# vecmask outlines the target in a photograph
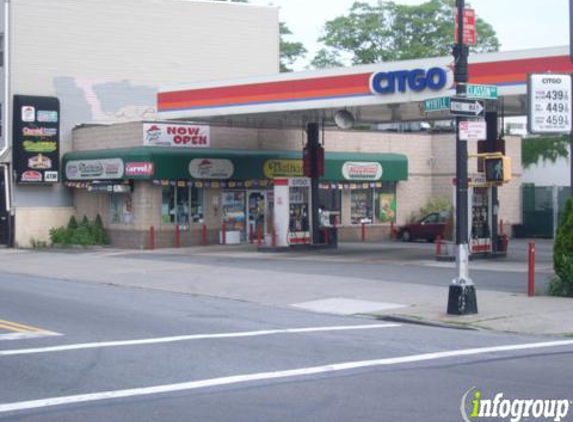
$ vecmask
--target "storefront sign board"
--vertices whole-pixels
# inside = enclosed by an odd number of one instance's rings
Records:
[[[189,167],[189,172],[192,177],[196,179],[221,180],[230,179],[234,173],[234,165],[230,160],[226,159],[199,158],[191,160]]]
[[[370,181],[376,181],[382,179],[383,169],[381,164],[376,162],[345,162],[342,169],[343,176],[345,180]]]
[[[111,158],[109,159],[77,160],[74,160],[67,162],[65,170],[67,180],[110,180],[121,179],[124,174],[124,164],[122,159],[116,158]]]
[[[13,131],[13,163],[17,183],[51,184],[59,181],[60,162],[59,157],[59,121],[60,105],[57,97],[49,97],[14,95]]]

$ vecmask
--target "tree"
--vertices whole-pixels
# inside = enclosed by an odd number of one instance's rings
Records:
[[[293,34],[284,22],[280,22],[279,30],[280,38],[280,72],[288,72],[293,71],[291,67],[297,59],[304,57],[308,51],[301,42],[297,42],[287,41],[285,38]]]
[[[325,48],[321,48],[317,53],[311,62],[309,67],[319,69],[324,68],[341,67],[345,65],[342,58],[338,51],[329,50]]]
[[[558,228],[555,239],[553,254],[554,262],[554,269],[556,276],[550,283],[548,292],[552,295],[573,297],[573,198],[569,198],[565,206]]]
[[[397,4],[392,1],[380,1],[374,6],[364,2],[355,2],[347,15],[341,16],[325,23],[323,34],[318,40],[327,46],[324,52],[319,52],[322,58],[314,57],[318,64],[324,63],[324,57],[330,57],[334,54],[343,52],[350,55],[352,64],[367,64],[388,61],[395,61],[428,57],[446,56],[451,54],[451,49],[454,42],[454,10],[455,0],[430,0],[423,4],[411,6]],[[482,19],[476,18],[477,45],[471,48],[475,52],[490,52],[499,50],[499,42],[492,27]]]

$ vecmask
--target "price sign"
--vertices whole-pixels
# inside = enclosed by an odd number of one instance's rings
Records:
[[[569,134],[572,130],[571,118],[572,102],[572,82],[571,75],[567,74],[550,74],[530,74],[528,80],[528,100],[529,104],[528,121],[528,128],[530,133],[547,134]]]

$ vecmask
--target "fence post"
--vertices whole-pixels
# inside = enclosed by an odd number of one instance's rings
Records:
[[[203,246],[207,246],[208,244],[207,227],[205,224],[204,224],[202,228],[202,244]]]
[[[528,259],[529,263],[528,282],[528,296],[530,297],[534,296],[535,292],[535,242],[529,242],[529,250]]]
[[[149,233],[149,248],[150,250],[154,250],[155,248],[155,235],[154,226],[150,226]]]

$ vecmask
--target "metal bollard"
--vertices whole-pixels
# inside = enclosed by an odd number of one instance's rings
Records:
[[[329,245],[330,243],[329,235],[329,231],[327,227],[325,230],[324,228],[324,241],[325,245]]]
[[[272,247],[275,248],[277,247],[277,240],[276,231],[274,226],[273,224],[271,236],[272,236],[271,243],[272,241]]]
[[[178,248],[180,247],[180,226],[178,225],[176,225],[175,230],[175,247]]]
[[[441,246],[442,248],[441,240],[441,236],[438,235],[435,240],[436,248],[436,256],[441,256]]]
[[[257,245],[260,246],[262,245],[262,226],[258,225],[260,226],[257,226]]]
[[[222,245],[226,245],[226,227],[224,223],[222,224],[221,237],[221,243]]]
[[[252,224],[250,224],[249,227],[249,240],[252,245],[254,242],[254,229]]]
[[[360,240],[365,241],[366,239],[366,226],[364,222],[362,224],[361,222],[361,227],[362,231],[361,236],[362,239]]]
[[[207,246],[208,244],[207,227],[206,225],[203,225],[202,230],[202,244],[203,246]]]
[[[154,226],[150,226],[149,235],[149,249],[151,250],[155,249],[155,235]]]
[[[528,275],[528,296],[533,297],[535,293],[535,242],[531,241],[533,242],[529,242],[529,247],[528,260],[529,264]]]

